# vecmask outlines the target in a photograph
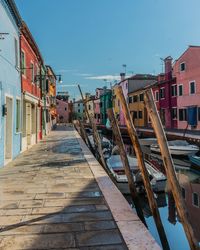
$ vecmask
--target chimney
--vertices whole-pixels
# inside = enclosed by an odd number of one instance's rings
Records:
[[[120,73],[121,80],[122,82],[125,78],[125,73]]]
[[[173,60],[171,56],[169,56],[164,59],[165,69],[165,76],[166,80],[168,80],[172,79],[172,60]]]

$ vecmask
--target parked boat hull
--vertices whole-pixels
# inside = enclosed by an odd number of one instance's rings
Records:
[[[185,149],[175,149],[171,147],[169,147],[170,153],[173,155],[192,155],[198,152],[198,149],[191,149],[193,150]],[[151,151],[153,152],[160,153],[160,148],[155,147],[151,146]]]
[[[158,181],[157,180],[156,185],[152,185],[152,188],[155,193],[164,192],[166,187],[166,180],[161,180],[163,181]],[[122,192],[120,193],[126,194],[130,194],[130,192],[129,187],[127,182],[117,182],[117,185],[118,189]],[[138,193],[144,193],[144,187],[140,186],[138,186],[137,189]]]

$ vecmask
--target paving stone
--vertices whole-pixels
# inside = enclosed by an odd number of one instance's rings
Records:
[[[117,230],[105,230],[103,231],[84,232],[77,234],[76,233],[76,237],[78,244],[78,246],[88,246],[103,245],[114,244],[118,244],[122,243],[122,240]]]
[[[1,192],[0,201],[0,250],[29,250],[50,249],[59,250],[63,249],[74,250],[119,250],[126,249],[124,242],[122,242],[121,235],[114,222],[112,216],[98,185],[88,164],[83,154],[79,143],[75,136],[72,128],[58,126],[58,131],[54,131],[40,143],[34,146],[29,150],[22,154],[4,168],[0,169],[0,188]]]
[[[60,223],[58,224],[47,224],[44,226],[43,233],[56,233],[73,232],[84,231],[84,224],[82,223]]]
[[[100,197],[101,198],[90,198],[92,199],[87,198],[71,199],[61,199],[51,200],[49,199],[45,201],[44,206],[44,207],[53,206],[61,206],[78,205],[90,205],[103,204],[105,203],[104,199]]]
[[[87,230],[101,230],[106,229],[104,230],[109,229],[115,229],[116,227],[115,223],[112,221],[95,221],[93,222],[86,222],[84,223],[86,231]]]
[[[20,200],[19,207],[20,208],[31,208],[38,207],[42,207],[44,203],[44,200],[22,200],[21,202]]]
[[[65,234],[53,234],[33,235],[26,235],[18,236],[20,235],[10,236],[4,237],[0,243],[0,249],[6,250],[23,249],[50,249],[54,248],[61,249],[65,246],[71,247],[75,247],[75,240],[73,234],[67,233],[63,233]]]
[[[86,213],[88,212],[82,213],[77,213],[63,214],[62,217],[63,222],[72,222],[77,221],[75,222],[84,221],[95,221],[104,220],[108,220],[112,219],[112,217],[111,213],[107,211],[102,211],[104,212],[92,212]]]

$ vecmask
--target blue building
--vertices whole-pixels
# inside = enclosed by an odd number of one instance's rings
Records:
[[[13,159],[20,153],[21,149],[21,85],[20,62],[20,33],[21,19],[15,4],[13,0],[0,0],[0,68],[0,165],[1,167]]]

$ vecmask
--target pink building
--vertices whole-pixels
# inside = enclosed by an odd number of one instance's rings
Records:
[[[178,128],[181,129],[200,130],[200,46],[189,46],[188,48],[175,62],[173,70],[173,73],[176,78],[177,82],[178,98],[177,96],[178,116]]]
[[[62,100],[56,99],[56,107],[58,119],[57,118],[58,123],[68,123],[69,121],[69,106],[68,102]]]
[[[94,116],[96,124],[100,124],[101,122],[101,117],[100,113],[101,115],[100,108],[100,97],[103,92],[103,88],[98,88],[97,87],[96,92],[94,103]]]

